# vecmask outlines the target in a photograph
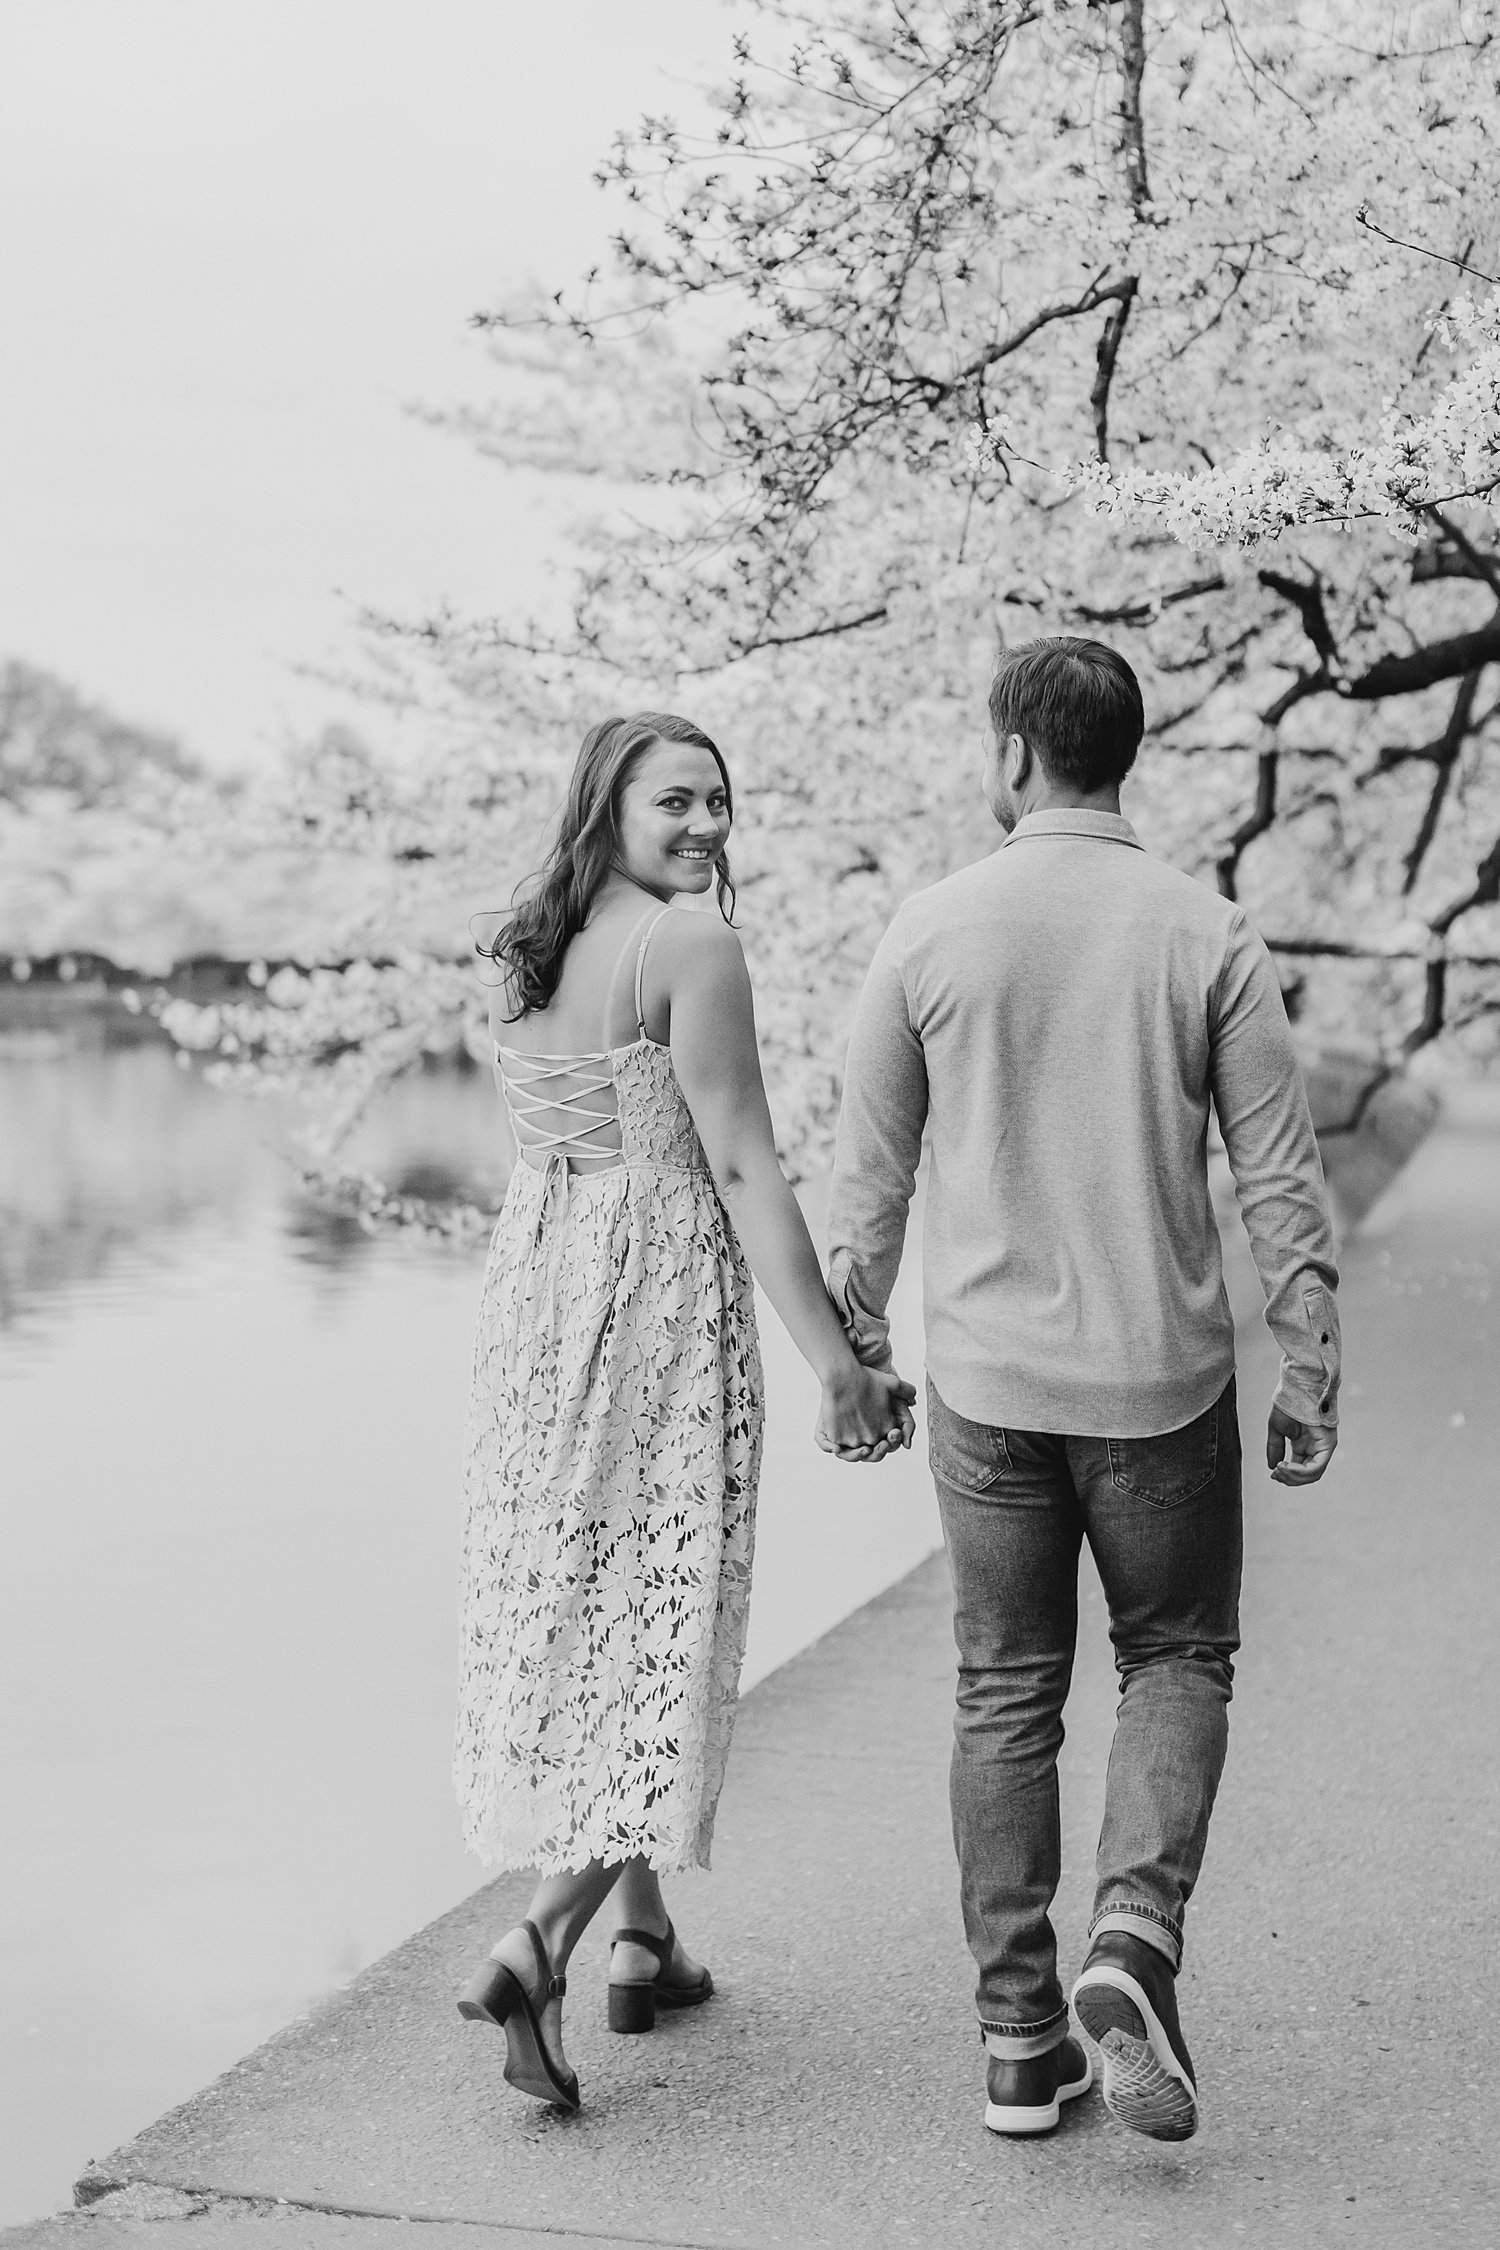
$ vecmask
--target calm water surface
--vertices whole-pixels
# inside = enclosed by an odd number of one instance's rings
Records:
[[[0,1905],[0,2224],[63,2205],[78,2171],[485,1878],[461,1847],[449,1784],[460,1427],[481,1258],[358,1234],[299,1202],[270,1111],[209,1092],[159,1048],[0,1060],[0,1792],[6,1826]],[[829,1463],[808,1442],[817,1390],[764,1307],[769,1423],[747,1679],[760,1677],[931,1551],[939,1536],[931,1490],[915,1456],[866,1473]],[[432,1075],[400,1088],[359,1153],[387,1176],[431,1164],[496,1175],[495,1096],[483,1078]],[[907,1363],[919,1366],[914,1291],[905,1280],[896,1323]]]

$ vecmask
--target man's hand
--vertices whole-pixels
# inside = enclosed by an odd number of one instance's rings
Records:
[[[878,1462],[899,1447],[909,1447],[916,1428],[912,1408],[917,1393],[891,1369],[858,1368],[855,1375],[825,1386],[814,1437],[820,1449],[850,1462]]]
[[[1266,1453],[1267,1465],[1274,1480],[1290,1487],[1315,1483],[1324,1473],[1338,1442],[1336,1429],[1303,1423],[1273,1404],[1268,1417]]]

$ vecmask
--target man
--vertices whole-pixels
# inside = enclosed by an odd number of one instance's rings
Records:
[[[1002,658],[992,688],[983,791],[1006,840],[993,855],[906,901],[875,954],[850,1043],[830,1214],[831,1286],[864,1358],[889,1362],[887,1315],[924,1133],[931,1144],[924,1249],[930,1451],[954,1582],[959,1679],[951,1790],[963,1909],[988,2060],[987,2124],[1002,2134],[1048,2131],[1093,2073],[1069,2026],[1049,1912],[1060,1872],[1056,1762],[1075,1643],[1079,1542],[1087,1538],[1101,1575],[1122,1691],[1108,1773],[1088,1954],[1071,1996],[1078,2021],[1103,2051],[1105,2104],[1120,2122],[1161,2140],[1187,2139],[1198,2127],[1197,2083],[1174,2001],[1185,1908],[1198,1876],[1226,1748],[1241,1569],[1241,1473],[1231,1320],[1205,1166],[1210,1099],[1218,1117],[1283,1365],[1267,1429],[1267,1464],[1284,1485],[1316,1481],[1335,1447],[1339,1350],[1332,1237],[1317,1148],[1272,963],[1239,907],[1143,851],[1119,805],[1144,728],[1140,687],[1126,662],[1100,642],[1039,640]]]

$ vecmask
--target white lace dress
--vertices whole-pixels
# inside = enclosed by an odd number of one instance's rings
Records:
[[[763,1392],[751,1281],[664,1046],[645,1039],[575,1063],[593,1064],[618,1128],[619,1160],[570,1177],[564,1150],[517,1164],[492,1242],[483,1286],[467,1432],[461,1606],[461,1682],[454,1778],[469,1845],[487,1864],[553,1873],[641,1854],[659,1873],[707,1865],[736,1706],[750,1590]]]

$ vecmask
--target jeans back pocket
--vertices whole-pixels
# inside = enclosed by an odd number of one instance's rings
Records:
[[[1179,1429],[1149,1437],[1107,1440],[1111,1477],[1116,1489],[1157,1508],[1168,1509],[1183,1505],[1205,1490],[1213,1482],[1218,1465],[1220,1400],[1216,1400],[1206,1411]]]
[[[969,1421],[947,1406],[928,1377],[927,1398],[930,1469],[937,1480],[961,1492],[981,1495],[994,1489],[1011,1468],[1003,1428]]]

